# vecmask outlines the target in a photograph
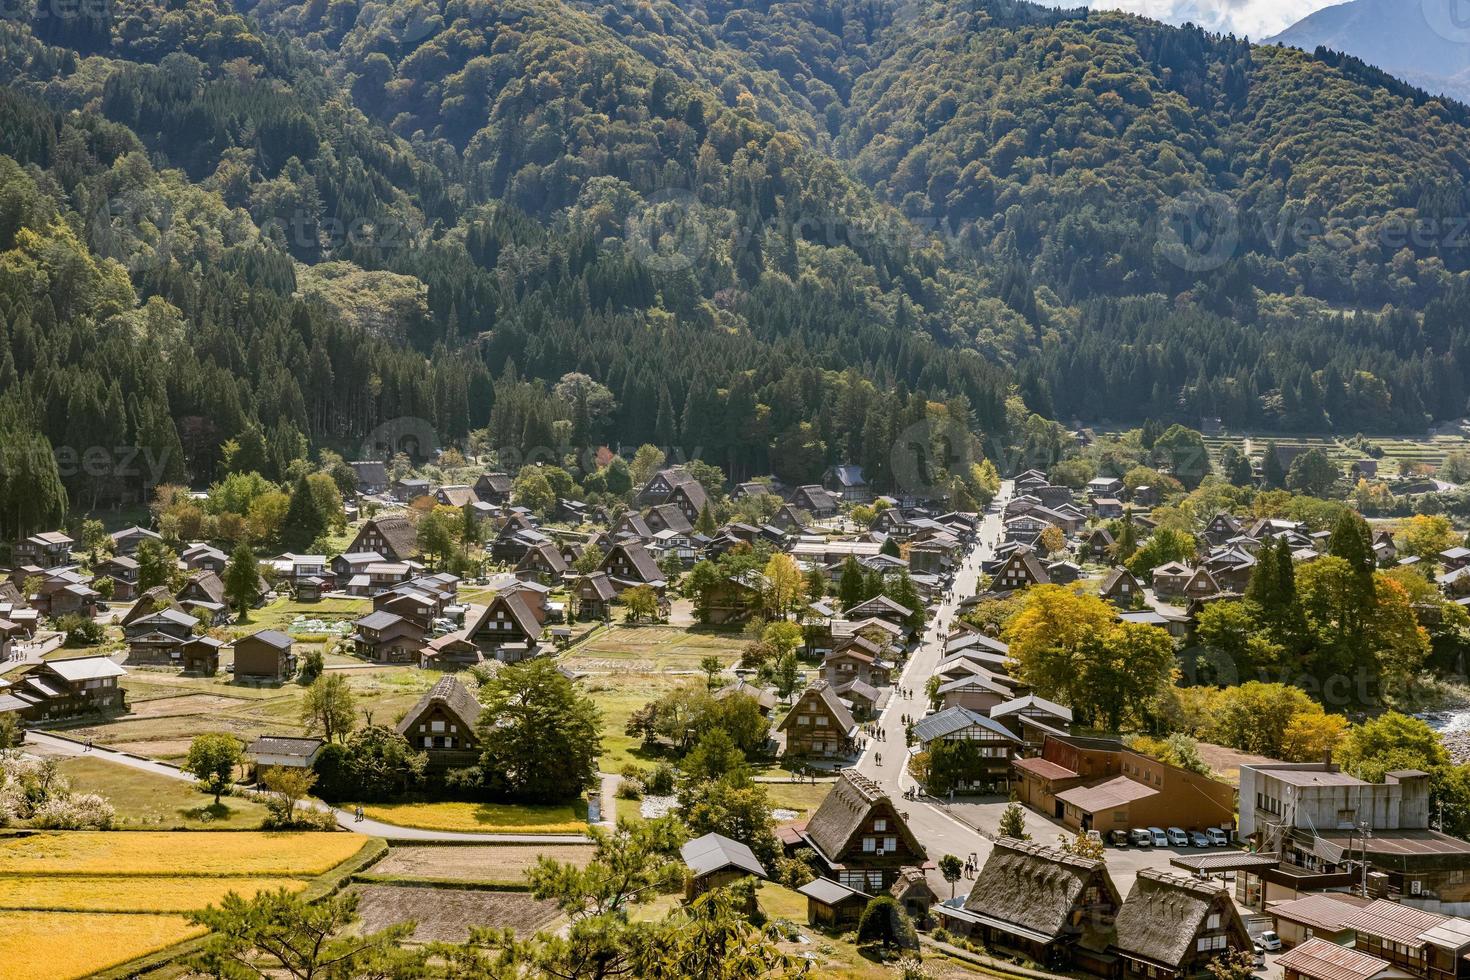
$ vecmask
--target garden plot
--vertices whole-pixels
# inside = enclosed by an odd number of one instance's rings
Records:
[[[417,942],[462,942],[468,939],[471,927],[509,928],[523,934],[533,933],[557,919],[559,912],[554,902],[536,900],[526,892],[498,892],[486,890],[395,885],[361,884],[351,890],[359,896],[358,912],[361,917],[361,928],[366,932],[378,931],[403,922],[417,923],[412,939]]]
[[[520,882],[541,857],[584,867],[591,859],[594,848],[590,845],[547,845],[393,846],[388,855],[370,868],[374,878],[427,879],[473,882]]]

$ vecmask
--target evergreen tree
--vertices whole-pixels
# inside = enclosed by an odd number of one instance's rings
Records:
[[[327,529],[327,520],[321,512],[314,494],[306,476],[302,476],[297,481],[292,492],[289,505],[280,532],[280,544],[285,552],[306,552]]]
[[[260,599],[260,571],[255,554],[247,543],[241,542],[234,550],[224,570],[223,583],[226,596],[234,607],[242,622],[248,617],[248,611]]]
[[[865,594],[866,584],[862,569],[854,556],[850,555],[844,561],[839,581],[837,596],[844,611],[864,602],[867,597]]]
[[[1268,442],[1266,446],[1263,461],[1263,478],[1265,485],[1268,489],[1284,489],[1286,480],[1286,472],[1281,463],[1275,442]]]
[[[707,500],[700,511],[695,527],[696,531],[708,537],[712,537],[717,533],[718,527],[710,504]]]

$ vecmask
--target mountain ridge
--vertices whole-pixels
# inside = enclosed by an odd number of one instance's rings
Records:
[[[1436,94],[1443,94],[1462,101],[1470,101],[1470,28],[1456,24],[1449,6],[1455,0],[1426,0],[1406,5],[1385,0],[1350,0],[1317,11],[1262,43],[1294,46],[1310,52],[1321,47],[1350,54]]]
[[[0,190],[0,303],[11,319],[1,344],[0,427],[40,432],[56,446],[131,439],[168,445],[178,480],[209,481],[246,455],[275,476],[307,446],[352,447],[392,417],[423,417],[447,442],[480,438],[569,452],[648,441],[706,450],[735,476],[766,472],[805,482],[831,462],[858,460],[880,481],[899,432],[957,421],[992,449],[1045,463],[1065,436],[1046,418],[1221,419],[1245,427],[1419,430],[1431,419],[1463,416],[1470,393],[1470,249],[1451,237],[1470,188],[1470,112],[1343,56],[1282,50],[1115,13],[1052,10],[1010,0],[895,5],[854,0],[711,6],[696,14],[660,0],[627,7],[555,0],[200,3],[180,12],[154,0],[116,0],[102,22],[0,23]],[[616,408],[592,419],[556,391],[573,374],[606,387]],[[119,487],[77,475],[72,490],[112,499]],[[1441,230],[1428,238],[1398,233],[1418,221]],[[1220,225],[1187,227],[1214,205]]]

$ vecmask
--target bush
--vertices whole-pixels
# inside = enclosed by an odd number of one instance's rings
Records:
[[[65,644],[69,647],[97,646],[106,640],[105,628],[94,620],[77,613],[62,616],[57,622],[57,629],[66,634]]]
[[[108,830],[112,828],[116,816],[114,807],[104,798],[95,794],[69,794],[65,796],[55,796],[39,805],[31,819],[31,826],[42,829],[71,830]]]
[[[647,793],[658,796],[668,796],[674,793],[677,774],[675,767],[667,761],[661,761],[643,781],[644,788]]]
[[[908,915],[891,895],[879,895],[869,901],[863,912],[859,923],[857,937],[859,944],[878,942],[885,948],[896,947],[903,949],[914,949],[918,947],[917,935]]]
[[[628,800],[640,800],[643,795],[643,788],[640,783],[635,780],[629,780],[625,779],[619,783],[615,794],[617,798]]]
[[[325,668],[323,652],[319,649],[313,649],[308,651],[302,659],[297,683],[304,685],[309,685],[321,675]],[[298,643],[305,639],[298,637]]]

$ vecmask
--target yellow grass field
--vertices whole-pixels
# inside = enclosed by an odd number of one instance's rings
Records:
[[[30,980],[71,980],[146,955],[202,934],[207,930],[188,923],[182,916],[164,915],[50,912],[0,912],[0,977]]]
[[[200,876],[205,877],[232,876],[244,877],[307,876],[322,874],[359,851],[368,842],[361,836],[342,833],[282,833],[260,832],[189,833],[154,832],[51,832],[0,839],[0,875]]]
[[[570,834],[585,833],[587,829],[585,803],[543,806],[441,802],[363,805],[364,815],[371,819],[400,826],[455,832],[550,834]],[[343,807],[351,811],[351,804]]]
[[[302,891],[307,885],[306,880],[287,878],[196,878],[70,876],[48,877],[26,875],[10,877],[0,876],[0,909],[99,912],[178,913],[201,909],[210,904],[218,904],[231,890],[249,899],[261,892],[284,888],[291,892]]]

